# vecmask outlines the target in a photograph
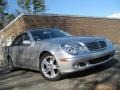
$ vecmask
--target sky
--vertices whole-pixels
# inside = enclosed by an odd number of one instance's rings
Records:
[[[72,15],[87,16],[105,17],[107,17],[108,15],[108,17],[120,15],[120,0],[45,0],[46,10],[45,12],[47,13],[62,14]],[[18,7],[16,0],[8,0],[9,4],[9,6],[8,11],[11,12],[16,12],[14,11],[19,8]]]

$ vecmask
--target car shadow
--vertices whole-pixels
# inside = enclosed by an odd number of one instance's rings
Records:
[[[92,74],[94,74],[105,70],[108,69],[113,66],[117,64],[118,62],[118,60],[114,59],[110,60],[110,61],[105,63],[91,68],[81,71],[72,73],[65,75],[64,79],[67,78],[68,79],[81,77],[88,76]]]
[[[15,88],[19,88],[19,87],[24,89],[25,88],[29,88],[27,87],[34,86],[40,84],[45,84],[48,82],[42,78],[38,78],[39,79],[33,78],[33,77],[37,75],[39,77],[38,75],[39,75],[40,72],[38,71],[23,69],[22,71],[22,68],[19,72],[19,70],[15,72],[12,72],[12,73],[8,71],[8,72],[5,71],[4,73],[4,71],[0,73],[2,77],[0,77],[0,82],[1,80],[0,87],[1,85],[0,90],[13,90]],[[103,71],[113,66],[119,62],[115,59],[114,59],[110,61],[101,65],[97,66],[93,68],[88,69],[83,71],[78,72],[69,74],[70,75],[66,75],[68,76],[63,78],[65,79],[72,79],[81,77],[88,76],[92,74],[99,73],[97,72]],[[111,75],[114,76],[113,74],[116,74],[114,71],[112,75],[111,73],[110,76],[103,78],[102,81],[99,81],[95,82],[95,84],[93,85],[98,85],[96,84],[100,83],[107,81],[110,77],[111,79]],[[76,80],[76,83],[73,88],[74,89],[76,90],[81,83],[80,84],[80,80]],[[22,79],[23,81],[24,79],[27,80],[32,79],[31,81],[23,82],[21,84],[20,80]],[[12,82],[16,82],[16,80],[18,80],[16,84],[11,85],[10,83]],[[114,68],[116,69],[118,68],[119,70],[120,66],[119,68],[120,65],[119,65]],[[87,83],[91,83],[93,84],[94,82],[89,82]],[[39,73],[37,74],[33,74],[35,73],[33,72],[37,73]],[[69,80],[72,81],[73,83],[73,80]],[[94,90],[93,88],[92,90]],[[9,79],[10,78],[12,79]]]
[[[77,72],[71,73],[64,75],[62,79],[61,80],[65,79],[69,79],[81,77],[87,76],[100,72],[110,68],[111,67],[117,64],[118,62],[118,60],[117,59],[113,59],[105,63],[91,68]],[[21,70],[34,72],[36,73],[40,73],[42,72],[28,69],[21,69]]]

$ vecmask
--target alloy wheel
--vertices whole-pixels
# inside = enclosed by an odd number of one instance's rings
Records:
[[[44,57],[44,58],[41,65],[41,69],[44,75],[48,78],[55,78],[59,73],[59,68],[55,58],[52,56],[48,56]]]

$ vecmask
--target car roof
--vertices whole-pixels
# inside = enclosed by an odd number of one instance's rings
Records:
[[[62,30],[58,28],[34,28],[29,30],[28,31],[41,30]]]

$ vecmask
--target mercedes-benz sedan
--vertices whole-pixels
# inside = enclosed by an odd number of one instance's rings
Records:
[[[16,37],[16,38],[13,42],[10,47],[6,47],[8,52],[5,55],[8,62],[8,66],[10,70],[12,70],[16,68],[25,68],[29,69],[36,70],[40,71],[43,77],[49,80],[59,80],[64,74],[74,72],[83,70],[88,68],[93,67],[97,65],[102,64],[112,59],[115,52],[115,50],[113,47],[112,42],[107,39],[103,37],[83,36],[73,36],[59,29],[49,28],[47,29],[38,29],[28,30],[27,32],[23,33]]]

